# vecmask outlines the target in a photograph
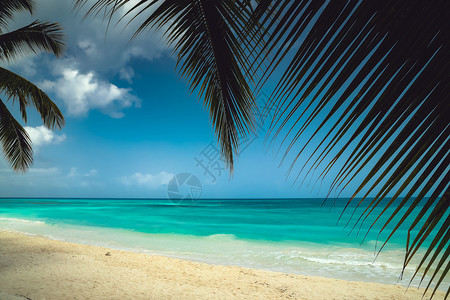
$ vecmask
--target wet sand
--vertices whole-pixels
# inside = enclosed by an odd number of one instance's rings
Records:
[[[52,240],[43,237],[27,235],[0,230],[0,299],[30,299],[34,300],[67,299],[421,299],[423,290],[412,287],[405,293],[405,287],[375,283],[345,281],[337,279],[304,276],[230,266],[213,265],[160,256],[150,255]],[[440,291],[433,299],[443,299],[445,294]],[[424,299],[430,298],[429,292]]]

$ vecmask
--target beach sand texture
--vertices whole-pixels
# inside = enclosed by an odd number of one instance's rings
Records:
[[[412,287],[405,293],[405,287],[375,283],[355,282],[325,278],[304,276],[230,266],[212,265],[170,258],[57,241],[45,238],[4,231],[0,231],[0,299],[30,299],[34,300],[47,299],[205,299],[421,299],[423,290]],[[439,291],[434,299],[443,299],[445,294]]]

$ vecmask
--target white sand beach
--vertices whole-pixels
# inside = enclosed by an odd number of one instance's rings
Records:
[[[411,287],[406,293],[404,287],[374,283],[344,281],[344,280],[304,276],[230,266],[212,265],[170,258],[57,241],[37,236],[29,236],[14,232],[0,231],[0,299],[30,299],[34,300],[67,299],[421,299],[423,290]],[[439,291],[434,299],[444,299],[444,293]]]

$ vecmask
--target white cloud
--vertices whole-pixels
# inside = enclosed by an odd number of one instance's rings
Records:
[[[89,40],[78,41],[78,46],[88,55],[98,55],[98,51],[97,47],[95,43]]]
[[[82,73],[72,65],[75,64],[68,59],[56,64],[54,72],[58,74],[59,78],[54,81],[45,80],[40,85],[45,91],[55,93],[58,98],[62,99],[66,107],[69,114],[73,116],[83,116],[87,114],[90,109],[97,109],[110,116],[116,118],[120,118],[124,116],[121,110],[134,105],[139,107],[139,100],[134,96],[130,94],[130,89],[120,88],[115,85],[97,78],[93,72]]]
[[[36,59],[35,61],[36,56],[34,53],[30,53],[19,57],[13,61],[9,63],[8,68],[11,68],[17,72],[21,75],[27,77],[31,77],[37,74]]]
[[[81,176],[81,175],[76,167],[72,167],[69,172],[67,176],[70,177],[77,177]],[[98,170],[96,169],[92,169],[88,172],[83,174],[82,176],[86,177],[90,177],[95,176],[98,174]]]
[[[160,58],[164,51],[170,50],[162,37],[166,26],[160,30],[145,30],[130,43],[131,38],[137,29],[156,8],[157,5],[134,19],[132,23],[128,24],[128,22],[134,14],[128,16],[118,23],[117,22],[137,1],[130,1],[118,11],[111,21],[109,28],[108,22],[99,15],[95,16],[91,15],[81,23],[75,24],[79,27],[89,27],[89,30],[77,30],[74,32],[72,28],[68,29],[73,36],[71,39],[75,41],[80,51],[77,55],[80,59],[81,67],[96,65],[96,71],[103,73],[105,72],[118,74],[125,67],[127,67],[129,61],[134,58],[138,58],[150,61]],[[81,15],[87,10],[83,10]],[[86,8],[91,6],[86,5]]]
[[[69,172],[68,177],[73,177],[78,176],[77,168],[73,167],[72,167]]]
[[[133,78],[135,74],[134,70],[130,67],[123,67],[119,72],[119,77],[124,80],[131,84],[133,82],[132,79]]]
[[[118,20],[124,15],[125,11],[132,7],[137,0],[130,1],[118,11],[111,21],[110,26],[101,13],[97,15],[93,14],[83,20],[84,15],[95,1],[90,0],[79,13],[73,11],[73,1],[49,0],[39,0],[33,16],[26,13],[16,15],[8,29],[12,30],[18,27],[31,23],[34,19],[47,20],[51,22],[58,22],[64,29],[66,40],[66,53],[70,54],[77,63],[76,71],[83,75],[89,75],[94,69],[98,82],[108,81],[112,78],[120,78],[130,83],[135,73],[129,63],[131,59],[137,58],[151,61],[160,58],[164,52],[169,53],[169,49],[162,40],[163,30],[147,30],[140,35],[130,43],[130,39],[139,26],[155,8],[149,9],[127,26],[127,23],[131,16],[127,17],[117,24]],[[55,58],[51,55],[43,55],[37,56],[31,53],[29,55],[19,58],[7,66],[20,74],[35,82],[40,80],[44,70]]]
[[[29,173],[33,174],[46,175],[51,175],[58,174],[59,172],[59,168],[55,167],[50,167],[52,168],[31,168],[29,169]]]
[[[95,169],[93,169],[83,175],[86,177],[89,177],[94,176],[98,174],[98,171]]]
[[[111,21],[108,28],[108,21],[104,19],[102,13],[95,15],[94,14],[83,20],[83,16],[95,1],[89,1],[78,14],[74,14],[72,1],[48,0],[40,0],[37,6],[39,10],[36,15],[40,19],[59,22],[65,29],[70,53],[77,57],[80,70],[83,72],[90,70],[95,66],[95,71],[100,74],[110,75],[111,74],[118,74],[122,68],[126,67],[130,59],[137,57],[147,60],[158,59],[167,48],[162,39],[163,30],[148,30],[139,36],[130,44],[130,40],[135,31],[156,7],[148,10],[143,14],[135,19],[130,25],[126,26],[131,16],[124,19],[118,23],[116,22],[137,2],[136,0],[130,1],[118,11]]]
[[[66,138],[66,134],[58,135],[54,132],[43,126],[34,127],[26,126],[24,127],[31,139],[33,146],[40,146],[48,144],[56,144],[61,142],[65,140]]]
[[[96,186],[100,186],[103,184],[99,181],[97,176],[97,180],[94,178],[92,178],[98,174],[98,170],[96,169],[92,169],[88,172],[84,173],[84,171],[79,172],[77,168],[75,167],[71,167],[69,172],[66,177],[68,184],[68,186],[80,186],[84,188]],[[63,177],[65,176],[60,176]]]
[[[154,174],[143,174],[138,172],[133,175],[129,176],[125,176],[121,178],[121,182],[126,185],[132,185],[145,186],[153,188],[163,185],[168,184],[171,179],[173,178],[174,174],[162,171],[157,174],[153,175]]]

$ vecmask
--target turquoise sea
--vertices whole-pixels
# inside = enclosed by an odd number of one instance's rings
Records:
[[[174,257],[222,265],[233,265],[307,275],[407,285],[417,263],[417,258],[406,270],[403,280],[399,280],[402,268],[407,228],[402,227],[377,257],[377,252],[387,234],[378,235],[382,222],[376,223],[365,239],[363,239],[374,218],[367,219],[361,227],[352,228],[364,205],[350,218],[354,210],[354,204],[350,205],[338,220],[348,199],[312,199],[203,199],[196,202],[176,204],[167,199],[16,199],[2,198],[0,202],[0,228],[48,237],[52,239]],[[449,284],[448,279],[441,288],[446,290]]]

